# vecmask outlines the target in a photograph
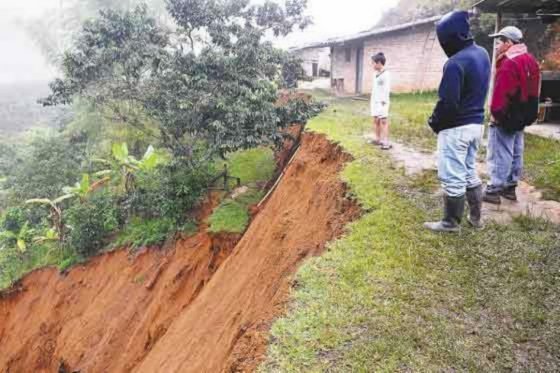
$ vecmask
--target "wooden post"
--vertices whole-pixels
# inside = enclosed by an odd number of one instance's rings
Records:
[[[489,93],[488,100],[488,105],[490,106],[494,90],[495,81],[496,73],[497,59],[496,42],[495,38],[493,44],[494,46],[493,51],[491,77]],[[495,33],[497,33],[501,30],[502,26],[503,14],[501,9],[498,9],[497,16],[496,20]]]

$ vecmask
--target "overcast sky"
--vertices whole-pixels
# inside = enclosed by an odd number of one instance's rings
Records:
[[[40,16],[45,10],[57,6],[60,0],[0,0],[0,62],[0,82],[28,81],[33,80],[47,80],[51,78],[53,73],[31,41],[22,30],[16,29],[14,20],[18,18],[26,19]],[[365,30],[374,26],[379,20],[383,12],[396,4],[398,0],[308,0],[308,14],[312,16],[315,23],[303,32],[298,32],[279,42],[280,46],[287,47],[299,45],[323,39],[328,37],[344,35]]]

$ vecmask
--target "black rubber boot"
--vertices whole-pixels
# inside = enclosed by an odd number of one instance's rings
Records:
[[[480,186],[471,189],[467,189],[466,197],[469,208],[469,216],[468,221],[474,228],[479,229],[483,228],[481,217],[483,216],[481,212],[482,208],[483,194],[483,190],[482,186]]]
[[[483,196],[483,201],[487,203],[498,205],[502,204],[501,203],[501,197],[500,199],[501,192],[499,191],[491,191],[487,188]]]
[[[455,233],[460,231],[460,225],[464,213],[465,203],[465,196],[457,197],[450,197],[446,195],[444,197],[444,218],[438,222],[428,222],[424,224],[424,227],[435,232]]]
[[[500,194],[502,197],[511,201],[517,201],[516,188],[516,186],[509,186],[502,190]]]

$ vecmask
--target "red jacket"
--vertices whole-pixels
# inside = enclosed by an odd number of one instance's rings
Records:
[[[540,82],[540,68],[535,58],[527,52],[527,47],[521,43],[510,48],[507,53],[498,60],[494,90],[491,105],[491,112],[498,126],[510,131],[519,131],[534,123],[538,117],[538,113]]]

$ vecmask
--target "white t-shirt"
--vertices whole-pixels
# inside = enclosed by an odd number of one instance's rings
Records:
[[[374,75],[371,98],[370,105],[371,103],[371,110],[372,116],[381,117],[387,117],[389,112],[390,101],[391,83],[391,78],[390,73],[386,70],[381,71],[383,72],[375,73]]]

